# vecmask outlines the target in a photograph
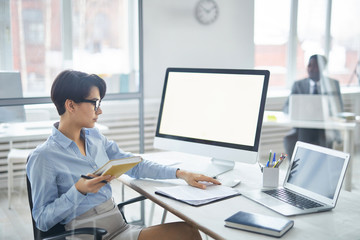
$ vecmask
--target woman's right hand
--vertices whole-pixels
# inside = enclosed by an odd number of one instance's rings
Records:
[[[84,195],[85,195],[88,193],[97,193],[100,189],[102,187],[107,183],[102,182],[104,181],[109,182],[116,178],[110,175],[104,176],[100,176],[92,174],[86,174],[89,176],[94,178],[92,179],[90,179],[80,178],[76,184],[75,185],[76,189],[81,193]]]

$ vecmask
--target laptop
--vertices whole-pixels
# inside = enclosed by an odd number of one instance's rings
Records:
[[[285,216],[305,214],[330,210],[335,207],[350,158],[349,154],[335,150],[298,141],[295,146],[294,152],[282,187],[270,189],[264,189],[245,192],[241,192],[244,196],[261,204]]]
[[[303,94],[294,94],[289,96],[289,115],[291,120],[306,121],[322,121],[327,120],[330,116],[330,111],[329,106],[330,100],[330,96],[323,95]]]

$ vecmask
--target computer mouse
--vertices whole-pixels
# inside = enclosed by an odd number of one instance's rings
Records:
[[[239,179],[229,179],[226,178],[219,180],[220,181],[222,185],[230,187],[233,187],[231,188],[238,186],[241,182],[241,180]]]

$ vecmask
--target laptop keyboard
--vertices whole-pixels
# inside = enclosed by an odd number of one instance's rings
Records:
[[[265,193],[280,200],[292,205],[301,209],[309,209],[323,206],[323,205],[308,199],[289,191],[285,189],[271,189],[273,190],[268,190],[262,191]]]

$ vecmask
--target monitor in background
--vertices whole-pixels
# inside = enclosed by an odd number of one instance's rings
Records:
[[[247,163],[255,163],[257,160],[262,123],[269,78],[269,71],[265,70],[205,69],[168,68],[166,73],[158,121],[154,143],[155,148],[189,153],[204,156],[212,157],[212,165],[204,172],[210,176],[216,176],[232,169],[236,161]]]
[[[0,72],[0,98],[22,98],[23,96],[21,79],[20,72]],[[23,122],[26,120],[24,106],[0,106],[0,123],[17,122]]]

